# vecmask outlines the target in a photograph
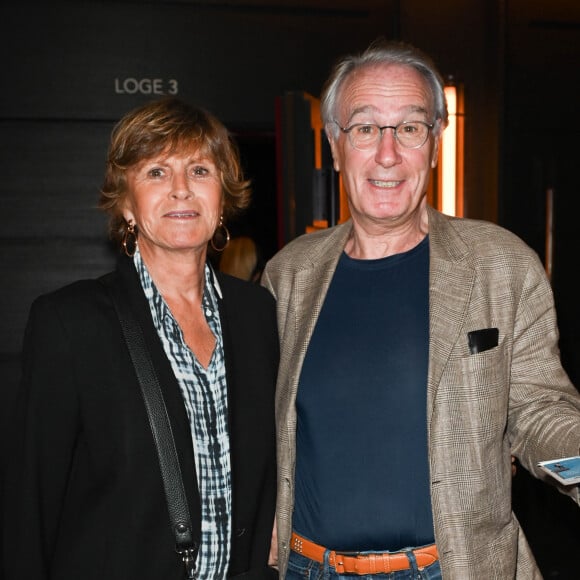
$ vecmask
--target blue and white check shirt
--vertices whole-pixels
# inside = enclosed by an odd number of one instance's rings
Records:
[[[216,339],[216,345],[208,367],[203,367],[185,342],[182,331],[165,301],[155,286],[138,250],[135,252],[134,261],[144,291],[148,301],[155,326],[180,387],[188,417],[190,422],[201,503],[201,543],[198,554],[196,576],[200,579],[217,579],[226,578],[230,555],[231,523],[231,487],[230,446],[227,419],[227,391],[223,343],[216,293],[220,291],[209,266],[205,265],[205,282],[202,306],[206,320]]]

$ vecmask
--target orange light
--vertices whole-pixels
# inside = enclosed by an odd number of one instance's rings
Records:
[[[457,110],[457,88],[454,86],[447,86],[444,88],[447,101],[449,117],[449,122],[447,128],[443,131],[442,140],[442,156],[441,160],[442,164],[441,185],[441,208],[443,213],[450,215],[456,215],[457,205],[457,141],[458,133]]]
[[[437,180],[436,192],[431,191],[431,202],[441,211],[449,215],[463,216],[464,210],[464,127],[465,123],[464,106],[464,92],[462,83],[457,83],[450,76],[444,88],[448,109],[448,124],[441,137],[438,164],[436,171]]]

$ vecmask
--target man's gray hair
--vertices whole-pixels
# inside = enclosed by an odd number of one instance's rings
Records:
[[[433,98],[435,120],[440,120],[439,128],[434,129],[441,131],[448,125],[448,113],[444,90],[444,81],[432,59],[419,49],[410,44],[400,41],[389,41],[382,39],[377,39],[361,54],[348,55],[338,60],[323,88],[321,99],[321,114],[323,123],[327,131],[337,138],[339,129],[335,122],[337,113],[338,102],[343,85],[354,72],[368,66],[384,64],[396,64],[410,67],[416,70],[425,80],[431,91]]]

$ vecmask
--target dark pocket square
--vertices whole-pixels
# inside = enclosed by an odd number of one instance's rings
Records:
[[[497,328],[486,328],[468,332],[468,343],[471,355],[472,354],[480,353],[490,349],[498,345],[499,332]]]

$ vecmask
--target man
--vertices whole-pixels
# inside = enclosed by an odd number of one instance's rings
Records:
[[[427,205],[426,193],[430,171],[436,164],[441,135],[448,121],[442,81],[430,58],[407,44],[378,42],[361,55],[340,60],[327,83],[320,104],[336,170],[340,172],[347,194],[351,218],[347,223],[293,240],[268,263],[261,282],[276,296],[282,352],[277,401],[279,480],[278,518],[279,564],[281,578],[330,578],[366,574],[389,574],[388,579],[534,579],[542,577],[511,506],[511,455],[536,477],[545,478],[537,466],[538,461],[580,454],[580,396],[559,362],[557,321],[550,285],[538,256],[517,237],[494,224],[445,216]],[[580,503],[579,485],[560,489]]]

